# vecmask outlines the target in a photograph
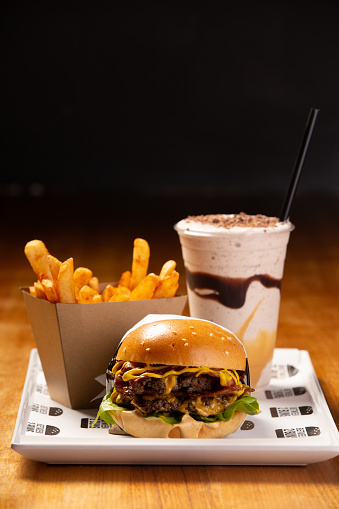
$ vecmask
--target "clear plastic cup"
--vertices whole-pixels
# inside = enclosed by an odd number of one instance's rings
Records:
[[[202,225],[196,228],[191,223],[188,230],[185,220],[178,222],[174,227],[179,236],[186,273],[187,289],[191,317],[208,319],[229,329],[243,342],[248,356],[252,386],[259,390],[268,386],[271,378],[271,363],[276,342],[283,272],[287,246],[290,234],[294,227],[289,221],[270,228],[206,228]]]

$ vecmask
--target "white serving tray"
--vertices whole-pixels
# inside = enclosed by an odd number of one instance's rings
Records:
[[[325,400],[313,368],[308,352],[295,349],[275,349],[271,383],[268,391],[256,394],[261,410],[259,415],[247,417],[242,427],[236,434],[220,439],[141,439],[123,435],[108,434],[107,424],[99,420],[96,427],[90,427],[96,415],[95,409],[77,411],[69,409],[50,399],[37,350],[32,349],[28,369],[11,445],[13,449],[26,458],[49,463],[74,464],[128,464],[233,465],[304,465],[330,459],[339,455],[339,434]]]

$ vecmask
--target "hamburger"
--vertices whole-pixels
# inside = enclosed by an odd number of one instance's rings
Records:
[[[171,318],[144,324],[130,331],[123,339],[106,372],[109,389],[100,406],[98,416],[110,425],[117,425],[127,433],[135,437],[174,438],[213,438],[224,437],[237,431],[244,421],[247,414],[254,415],[259,412],[258,402],[252,395],[246,353],[242,344],[233,333],[222,327],[205,320],[189,318]]]

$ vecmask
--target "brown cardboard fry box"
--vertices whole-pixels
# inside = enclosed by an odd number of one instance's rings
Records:
[[[21,288],[31,326],[44,372],[50,397],[57,402],[73,409],[89,408],[98,407],[102,397],[102,392],[105,388],[105,381],[101,379],[123,335],[134,325],[148,314],[182,314],[187,301],[187,296],[178,296],[171,298],[105,303],[75,304],[53,303],[31,296],[28,288]]]

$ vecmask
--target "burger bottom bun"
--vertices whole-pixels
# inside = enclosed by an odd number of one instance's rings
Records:
[[[137,410],[131,411],[122,411],[118,413],[110,412],[115,421],[126,433],[139,438],[219,438],[227,436],[236,432],[240,427],[246,418],[246,414],[242,412],[235,412],[231,420],[226,422],[222,421],[211,423],[205,423],[201,421],[197,421],[187,414],[184,415],[181,422],[177,424],[169,424],[157,418],[146,418]]]

